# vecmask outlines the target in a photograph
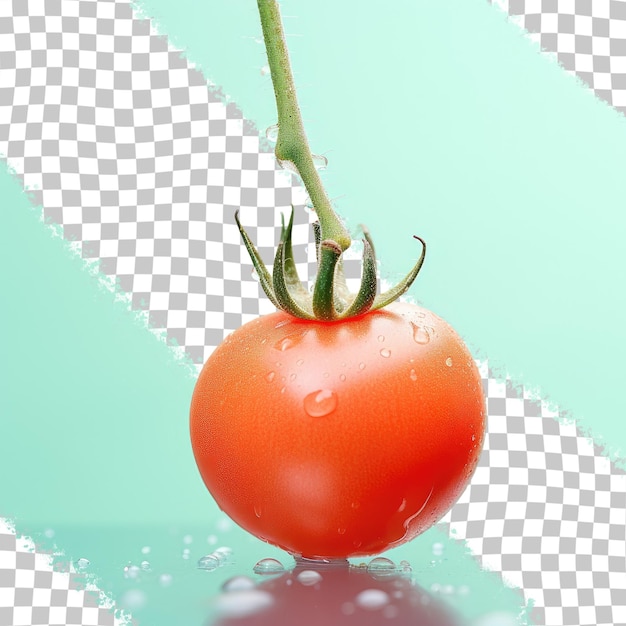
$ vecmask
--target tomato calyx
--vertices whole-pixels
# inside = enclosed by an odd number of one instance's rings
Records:
[[[360,289],[355,293],[351,293],[347,286],[343,265],[343,251],[338,243],[331,239],[321,239],[321,227],[319,222],[313,223],[318,270],[312,294],[307,290],[300,279],[294,259],[291,241],[294,211],[293,206],[287,226],[282,218],[281,236],[275,257],[271,275],[253,243],[240,222],[238,210],[234,215],[243,240],[264,291],[274,306],[296,317],[309,320],[330,321],[352,318],[386,306],[397,299],[411,287],[423,264],[426,252],[426,244],[422,238],[413,235],[422,245],[421,255],[409,273],[397,285],[377,295],[378,285],[375,250],[369,231],[363,225],[363,262]]]
[[[310,320],[331,321],[351,318],[388,305],[408,290],[422,267],[427,246],[421,238],[414,235],[422,244],[421,255],[409,273],[397,285],[377,296],[378,285],[374,247],[368,230],[363,227],[363,262],[360,288],[355,295],[349,292],[344,274],[342,254],[353,244],[351,237],[333,208],[318,173],[307,139],[299,107],[277,0],[257,0],[267,55],[277,104],[278,126],[275,153],[278,162],[300,175],[319,220],[313,224],[318,267],[313,292],[309,293],[300,280],[293,257],[291,237],[293,222],[293,207],[287,226],[283,216],[280,242],[275,257],[271,275],[239,220],[239,211],[234,216],[264,292],[276,307],[296,317]]]

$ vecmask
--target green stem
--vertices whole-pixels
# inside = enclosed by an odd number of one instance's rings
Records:
[[[314,163],[305,132],[299,107],[277,0],[257,0],[270,70],[274,88],[278,114],[278,136],[275,151],[278,160],[291,162],[302,179],[320,222],[322,240],[333,240],[344,251],[351,245],[351,237],[332,207]]]

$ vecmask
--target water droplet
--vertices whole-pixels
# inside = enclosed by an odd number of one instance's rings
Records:
[[[302,366],[304,364],[304,360],[302,359],[298,359],[296,362],[296,363],[298,366]]]
[[[338,534],[343,535],[346,533],[346,528],[341,527],[337,529]]]
[[[297,579],[302,585],[307,586],[312,586],[318,583],[323,579],[320,573],[314,570],[303,570],[297,575]]]
[[[380,350],[380,354],[385,358],[389,358],[391,355],[391,351],[388,349],[385,348]]]
[[[255,582],[250,578],[246,576],[240,575],[232,578],[226,581],[222,586],[222,590],[226,592],[249,590],[255,588]]]
[[[473,441],[475,441],[476,437],[473,433],[471,439]]]
[[[419,318],[423,318],[422,319],[426,317],[426,316],[425,312],[418,312],[418,314],[417,314]]]
[[[280,168],[284,170],[289,171],[298,175],[298,171],[295,165],[292,161],[288,160],[286,160],[276,159],[278,164]]]
[[[172,575],[166,573],[159,575],[159,583],[164,587],[171,585],[173,579]]]
[[[272,382],[274,380],[275,376],[276,375],[274,371],[270,371],[265,377],[268,382]]]
[[[457,590],[457,593],[464,596],[469,594],[470,590],[468,586],[466,585],[460,585]]]
[[[152,568],[150,562],[146,560],[145,560],[141,562],[140,566],[143,571],[150,572]]]
[[[418,377],[416,372],[415,369],[411,369],[410,372],[410,377],[412,381],[417,381]]]
[[[366,366],[364,362],[360,362],[362,363],[359,363],[359,368],[360,370],[364,370]]]
[[[84,558],[80,558],[76,561],[75,566],[78,571],[83,571],[90,565],[90,561],[88,559]]]
[[[442,594],[443,593],[447,595],[453,595],[455,591],[455,589],[453,585],[445,585],[442,590]]]
[[[280,393],[283,394],[285,393],[286,389],[286,387],[284,386],[280,389]]]
[[[255,515],[257,518],[261,518],[262,514],[262,511],[260,506],[256,505],[254,507],[254,511]]]
[[[141,550],[142,554],[149,554],[151,551],[151,547],[149,546],[143,546]]]
[[[385,340],[385,339],[384,335],[379,335],[378,337],[378,341],[380,342],[384,342]]]
[[[441,556],[443,553],[444,548],[443,544],[439,542],[435,542],[432,546],[432,551],[433,555],[437,556]]]
[[[213,534],[207,537],[207,543],[210,545],[215,545],[217,542],[217,536]]]
[[[253,570],[255,573],[263,575],[270,575],[284,572],[284,567],[282,563],[276,559],[272,558],[266,558],[257,562],[254,567]]]
[[[357,595],[356,600],[357,605],[366,610],[376,610],[381,609],[389,603],[390,599],[389,595],[385,591],[378,589],[367,589]]]
[[[340,380],[343,382],[345,382],[346,378],[346,375],[345,374],[341,374],[340,376]]]
[[[228,547],[223,546],[216,549],[212,554],[214,556],[221,562],[219,563],[224,563],[229,560],[233,553],[232,549]]]
[[[413,330],[413,338],[416,343],[423,345],[428,344],[430,340],[430,334],[427,329],[423,326],[410,322]]]
[[[378,557],[373,559],[368,563],[367,568],[368,573],[377,577],[385,577],[395,574],[397,569],[395,563],[391,560],[385,557]]]
[[[412,572],[412,568],[411,564],[407,561],[405,560],[401,560],[399,566],[400,564],[401,571],[406,574],[410,574]]]
[[[258,273],[255,268],[252,268],[251,273],[252,278],[256,281],[258,282],[260,280],[259,277]]]
[[[120,597],[120,604],[124,609],[131,610],[137,610],[145,606],[147,599],[146,594],[142,590],[136,589],[129,589]]]
[[[128,565],[124,567],[124,577],[128,579],[137,579],[141,571],[137,565]]]
[[[182,558],[186,560],[188,560],[190,557],[190,550],[187,548],[185,548],[182,553]]]
[[[317,170],[322,170],[326,168],[328,164],[328,160],[325,156],[313,154],[312,158],[314,165]]]
[[[305,397],[303,402],[305,412],[312,417],[320,417],[325,416],[334,411],[337,406],[337,396],[334,391],[327,389],[320,389],[310,393]]]
[[[452,367],[453,362],[451,357],[448,357],[445,362],[446,366],[451,367]]]
[[[270,69],[269,65],[266,65],[262,66],[260,71],[261,75],[266,75],[270,74]]]
[[[304,333],[293,333],[295,334],[288,335],[282,338],[274,344],[274,348],[279,351],[283,352],[299,344],[302,340],[304,336]]]
[[[185,535],[183,538],[183,543],[187,545],[190,545],[193,541],[193,537],[190,535]]]
[[[273,596],[269,592],[254,588],[255,589],[245,589],[233,591],[220,595],[215,602],[215,607],[219,614],[224,617],[240,618],[252,615],[268,608],[273,605],[274,601]]]
[[[290,381],[294,381],[297,377],[297,374],[295,373],[291,373],[289,377]]]
[[[49,528],[44,531],[44,535],[48,538],[53,538],[55,534],[55,530]]]
[[[279,127],[277,124],[275,125],[270,126],[266,129],[265,134],[267,139],[272,142],[276,142],[278,138]]]
[[[208,554],[198,559],[198,569],[202,569],[208,572],[215,570],[220,566],[220,560],[213,554]]]

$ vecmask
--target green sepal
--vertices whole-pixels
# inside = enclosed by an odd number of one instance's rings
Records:
[[[320,243],[319,250],[320,258],[317,276],[314,288],[312,304],[314,317],[322,321],[331,321],[337,319],[334,299],[335,275],[335,269],[338,261],[342,253],[340,246],[333,240],[325,240]]]
[[[414,238],[418,240],[422,245],[422,252],[417,262],[410,272],[397,285],[376,297],[372,306],[372,310],[376,310],[386,306],[397,299],[409,289],[417,276],[424,262],[426,251],[426,244],[424,240],[414,234]]]
[[[376,297],[377,276],[376,269],[376,261],[373,247],[370,242],[367,236],[363,241],[363,259],[362,274],[360,288],[348,309],[341,315],[341,319],[362,315],[371,309]]]
[[[300,280],[295,262],[293,257],[292,242],[292,232],[294,216],[294,209],[292,204],[290,217],[287,225],[285,228],[284,216],[281,217],[282,221],[282,231],[281,240],[284,244],[283,257],[283,267],[285,278],[285,283],[292,294],[299,299],[307,299],[311,296]]]
[[[240,233],[258,276],[262,288],[265,293],[276,308],[280,308],[279,304],[272,287],[272,278],[256,248],[243,228],[239,219],[239,209],[235,213],[235,220],[239,229]]]
[[[284,265],[285,249],[285,241],[282,239],[278,246],[273,267],[273,288],[278,308],[296,317],[304,319],[315,319],[315,316],[304,309],[296,300],[292,295],[287,284]]]

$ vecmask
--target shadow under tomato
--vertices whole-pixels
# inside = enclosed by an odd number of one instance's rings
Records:
[[[216,618],[207,622],[206,626],[271,626],[296,623],[300,626],[346,626],[350,625],[371,626],[380,624],[434,626],[464,626],[465,622],[449,607],[411,581],[410,576],[386,572],[373,572],[362,566],[352,566],[345,562],[322,564],[301,561],[291,571],[257,582],[242,575],[232,578],[224,584],[223,591],[215,600]]]

